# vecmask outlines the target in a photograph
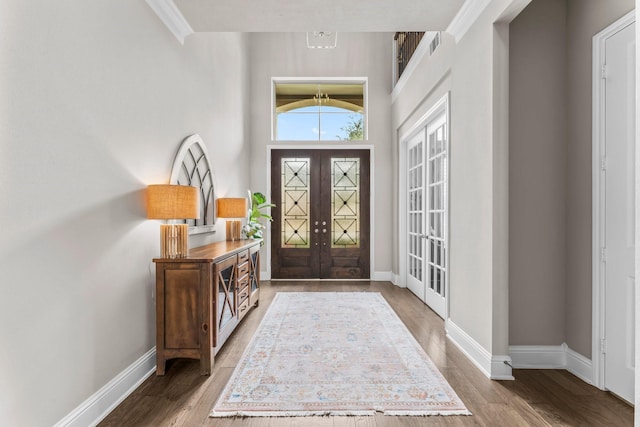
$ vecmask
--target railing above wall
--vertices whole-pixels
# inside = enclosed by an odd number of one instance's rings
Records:
[[[413,54],[417,48],[425,33],[426,32],[396,32],[394,38],[395,52],[394,79],[394,83],[397,82],[406,68]]]

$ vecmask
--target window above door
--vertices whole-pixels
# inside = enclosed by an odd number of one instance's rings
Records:
[[[362,79],[320,80],[322,79],[297,80],[273,79],[273,124],[272,139],[276,141],[350,141],[367,139],[366,130],[366,79]]]

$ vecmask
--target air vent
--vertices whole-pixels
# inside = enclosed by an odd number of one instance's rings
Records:
[[[430,44],[430,55],[432,55],[438,47],[440,44],[441,36],[441,32],[437,32],[434,36]]]

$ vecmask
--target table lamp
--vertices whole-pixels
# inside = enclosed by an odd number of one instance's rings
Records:
[[[147,218],[152,219],[177,220],[200,218],[199,196],[199,189],[195,187],[176,185],[148,185],[147,190]],[[185,258],[188,254],[188,223],[170,223],[160,225],[161,241],[161,258]]]
[[[239,240],[241,233],[241,222],[238,218],[243,218],[247,216],[247,198],[219,198],[217,201],[217,216],[220,218],[226,218],[231,219],[226,221],[226,240],[231,241]]]

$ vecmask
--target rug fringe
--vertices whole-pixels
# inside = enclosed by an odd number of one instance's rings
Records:
[[[421,416],[425,417],[430,416],[458,416],[462,415],[469,416],[473,414],[467,410],[451,411],[379,411],[371,410],[369,411],[236,411],[230,412],[212,411],[209,416],[213,418],[242,417],[299,417],[322,416],[374,416],[377,412],[381,412],[386,416]]]
[[[258,411],[242,411],[228,412],[212,411],[209,416],[213,418],[238,417],[299,417],[322,416],[371,416],[375,415],[376,411],[266,411],[262,412]]]
[[[461,415],[470,416],[473,414],[467,410],[460,410],[458,411],[383,411],[383,415],[388,416],[440,416]]]

